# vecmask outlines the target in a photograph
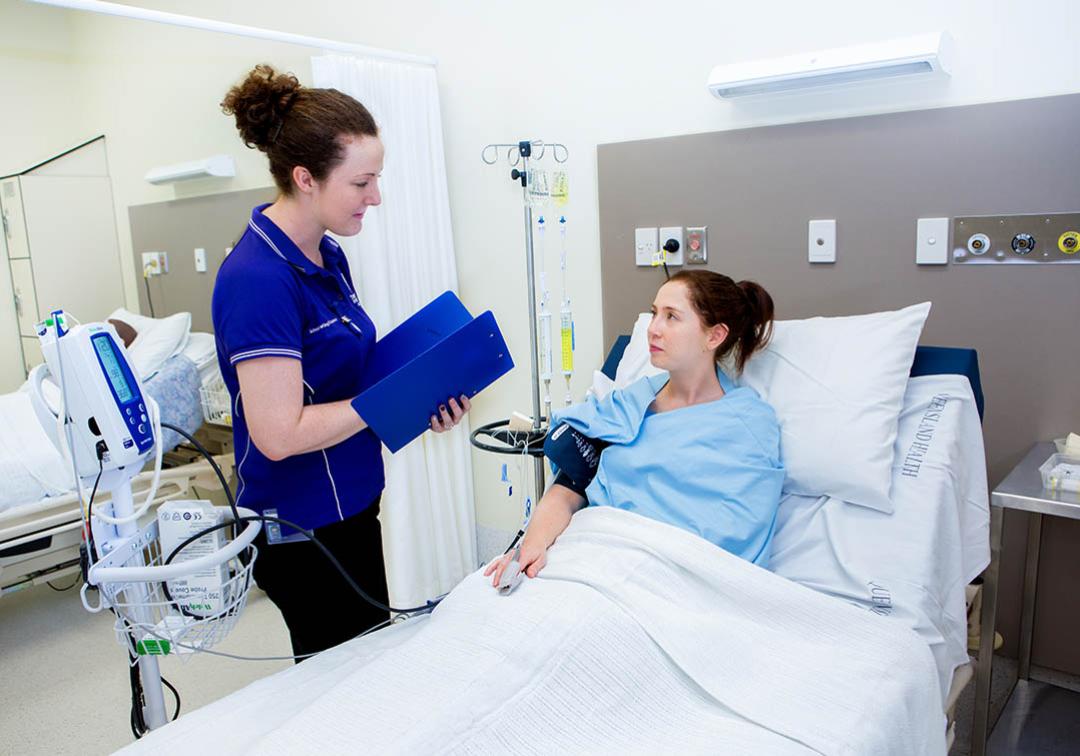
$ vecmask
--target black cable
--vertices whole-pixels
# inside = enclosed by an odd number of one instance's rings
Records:
[[[134,736],[138,741],[148,730],[142,713],[143,703],[143,691],[140,673],[137,663],[137,654],[129,648],[129,684],[131,692],[131,705],[130,718],[131,728]],[[134,643],[129,631],[128,636],[130,643]]]
[[[97,557],[96,552],[96,546],[94,540],[91,515],[93,503],[103,472],[103,460],[102,455],[99,455],[99,469],[87,506],[87,543],[89,551],[89,557],[91,561],[96,561]]]
[[[191,536],[183,542],[165,559],[164,564],[169,564],[179,552],[195,541],[208,534],[232,525],[250,521],[273,522],[286,526],[302,534],[314,544],[339,572],[348,584],[361,598],[382,611],[400,614],[412,614],[431,610],[437,602],[428,602],[422,606],[406,608],[397,608],[381,602],[368,595],[354,580],[324,544],[315,537],[314,533],[284,519],[260,515],[252,517],[241,517],[238,512],[233,495],[224,474],[205,447],[184,430],[168,423],[161,423],[161,427],[175,431],[191,442],[202,455],[209,461],[223,488],[233,513],[234,522],[227,522],[212,526]],[[184,614],[206,620],[211,617],[200,617],[183,608],[169,596],[169,600]],[[162,589],[167,592],[167,588],[163,580]],[[214,616],[223,616],[226,612]]]
[[[508,547],[504,550],[503,554],[504,556],[512,551],[517,545],[525,533],[526,532],[525,528],[521,528],[517,533],[513,539]]]
[[[163,684],[171,690],[176,700],[175,710],[171,721],[175,721],[179,716],[181,708],[181,701],[179,692],[169,681],[162,677],[161,679]]]
[[[134,628],[125,618],[121,617],[129,644],[128,650],[129,658],[129,683],[131,691],[132,701],[130,716],[130,723],[133,735],[137,739],[141,739],[150,729],[143,717],[143,708],[145,704],[144,690],[142,686],[141,674],[137,664],[138,656],[133,637]],[[160,676],[161,683],[171,691],[175,698],[175,707],[171,722],[177,719],[181,710],[181,697],[176,687],[163,676]],[[109,609],[115,614],[115,610]]]
[[[179,434],[195,447],[209,463],[222,485],[227,500],[234,517],[238,519],[239,517],[234,497],[223,473],[216,461],[207,449],[191,434],[181,428],[169,423],[162,422],[161,427],[171,430]]]
[[[274,522],[292,529],[302,534],[315,545],[339,572],[353,591],[370,604],[380,610],[398,614],[411,614],[429,611],[435,607],[437,602],[430,601],[421,606],[406,608],[398,608],[382,603],[365,592],[353,579],[328,548],[315,537],[314,533],[292,522],[279,518],[262,515],[240,517],[237,522]],[[176,555],[193,542],[212,532],[231,526],[232,522],[224,522],[209,527],[191,536],[176,547],[163,562],[164,566],[170,564]],[[226,611],[216,615],[202,617],[198,615],[188,614],[202,619],[207,619],[227,615]]]
[[[151,291],[149,283],[149,276],[144,274],[144,281],[147,297],[150,312],[152,317],[156,317],[153,306],[152,299]]]
[[[77,575],[74,581],[69,585],[63,588],[59,588],[53,585],[51,581],[46,581],[46,584],[53,590],[57,592],[64,592],[72,589],[79,583],[81,578]]]

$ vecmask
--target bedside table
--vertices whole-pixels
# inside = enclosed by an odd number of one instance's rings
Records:
[[[1080,519],[1080,494],[1069,492],[1050,492],[1043,488],[1039,467],[1057,450],[1052,442],[1043,442],[1035,445],[991,494],[991,518],[990,523],[991,561],[984,573],[983,600],[980,621],[980,643],[977,664],[971,756],[984,756],[990,728],[989,706],[995,623],[1000,566],[1003,518],[1005,508],[1029,512],[1028,541],[1022,599],[1022,613],[1018,677],[1024,681],[1029,679],[1042,521],[1044,515]]]

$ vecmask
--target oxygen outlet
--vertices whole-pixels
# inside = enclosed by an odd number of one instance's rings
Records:
[[[982,255],[989,249],[990,241],[987,235],[982,233],[977,233],[968,238],[967,245],[968,251],[974,255]]]
[[[1058,247],[1061,252],[1068,255],[1076,254],[1080,249],[1080,233],[1073,231],[1069,231],[1062,234],[1058,240]]]
[[[1036,245],[1036,240],[1032,235],[1025,233],[1019,233],[1013,237],[1011,245],[1015,253],[1019,255],[1026,255],[1033,251]]]

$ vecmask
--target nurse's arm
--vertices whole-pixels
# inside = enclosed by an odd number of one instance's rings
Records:
[[[301,361],[284,357],[263,357],[239,362],[236,366],[241,395],[240,401],[251,439],[265,456],[276,461],[295,455],[319,450],[338,444],[367,427],[348,401],[305,405]]]

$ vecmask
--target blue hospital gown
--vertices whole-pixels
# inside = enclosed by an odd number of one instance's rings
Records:
[[[554,413],[554,424],[565,423],[589,437],[612,443],[602,453],[596,476],[585,491],[590,505],[619,507],[687,530],[747,560],[767,569],[784,474],[779,451],[780,428],[774,410],[750,387],[738,387],[718,368],[718,377],[726,395],[718,400],[660,413],[648,413],[649,406],[668,380],[667,372],[644,378],[621,390],[614,391],[601,401],[591,397],[585,402]]]

